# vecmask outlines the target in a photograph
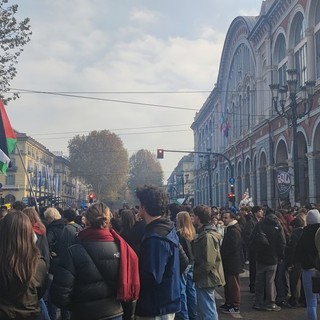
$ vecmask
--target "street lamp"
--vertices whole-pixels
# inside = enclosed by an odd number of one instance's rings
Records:
[[[287,85],[281,86],[278,84],[273,84],[269,85],[272,93],[272,100],[274,108],[278,115],[288,120],[292,127],[292,154],[294,177],[294,199],[295,203],[301,201],[301,198],[299,182],[299,174],[298,153],[297,136],[298,120],[309,114],[311,110],[312,106],[315,85],[315,81],[306,81],[304,85],[300,87],[301,93],[301,103],[297,102],[298,72],[294,69],[287,69],[288,74]],[[290,100],[287,104],[288,95]]]

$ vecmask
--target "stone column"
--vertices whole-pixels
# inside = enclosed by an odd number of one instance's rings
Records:
[[[306,30],[307,44],[307,80],[315,80],[315,56],[314,51],[315,53],[314,40],[314,28],[309,28]]]
[[[291,158],[289,159],[288,160],[288,165],[289,169],[288,171],[291,177],[291,184],[292,186],[289,193],[289,200],[292,206],[295,205],[294,200],[294,186],[296,182],[294,180],[293,162],[293,159]]]
[[[288,59],[287,70],[294,69],[295,69],[294,60],[294,50],[292,49],[288,49],[287,52]]]
[[[308,167],[309,187],[309,202],[312,203],[316,203],[316,186],[317,184],[315,171],[316,169],[316,156],[312,153],[307,153],[306,156],[308,160]]]
[[[275,196],[274,187],[275,189],[274,165],[271,165],[269,166],[268,166],[266,170],[267,170],[266,175],[267,173],[267,203],[269,207],[274,208],[276,207]]]
[[[261,199],[260,188],[261,190],[260,181],[260,175],[261,173],[259,168],[256,172],[257,180],[257,194],[256,205],[261,205]]]

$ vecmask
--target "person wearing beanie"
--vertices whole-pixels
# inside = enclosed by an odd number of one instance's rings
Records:
[[[313,210],[309,210],[306,217],[306,221],[307,225],[319,224],[320,222],[320,214],[318,210],[316,209],[311,209]]]
[[[318,265],[318,253],[315,242],[315,235],[320,225],[320,212],[316,209],[312,209],[308,211],[306,218],[307,226],[303,230],[301,237],[298,242],[296,250],[296,259],[301,263],[302,271],[302,281],[306,300],[307,308],[307,320],[317,320],[317,294],[312,293],[312,277],[316,276]]]

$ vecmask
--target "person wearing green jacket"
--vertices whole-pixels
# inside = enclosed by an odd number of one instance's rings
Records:
[[[194,208],[193,212],[195,216],[195,223],[198,228],[198,234],[193,244],[193,251],[195,260],[194,269],[194,280],[196,287],[199,318],[203,320],[218,320],[218,315],[215,300],[215,288],[225,285],[225,281],[219,243],[221,239],[221,235],[217,231],[216,227],[211,224],[211,214],[210,207],[203,205],[201,205]]]

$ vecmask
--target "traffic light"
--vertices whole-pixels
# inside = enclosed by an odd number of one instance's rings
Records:
[[[157,149],[157,159],[163,159],[164,157],[164,149]]]
[[[229,193],[228,194],[228,199],[233,205],[235,202],[235,194],[231,192]]]
[[[89,195],[89,203],[92,204],[94,199],[94,195],[95,194],[91,193]]]
[[[230,192],[228,194],[228,199],[234,206],[235,202],[235,187],[232,183],[230,186]]]

